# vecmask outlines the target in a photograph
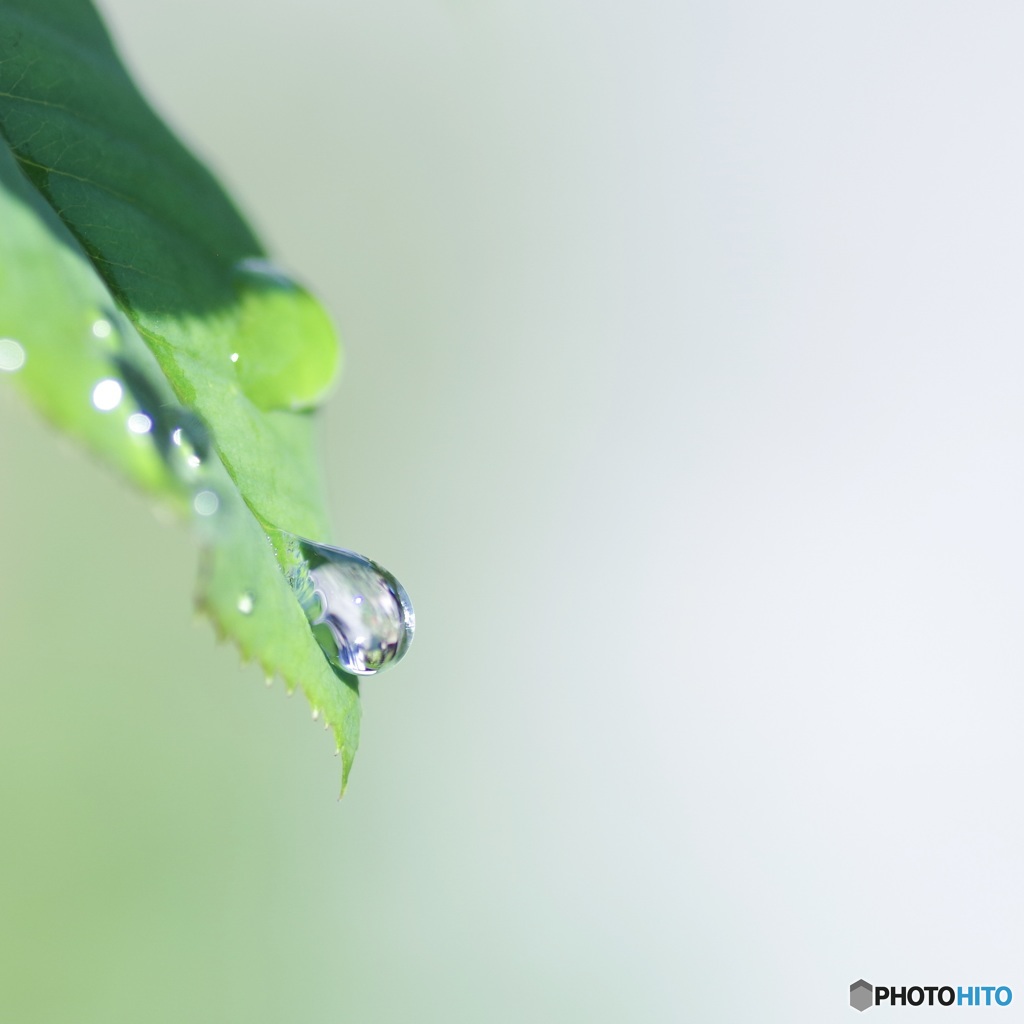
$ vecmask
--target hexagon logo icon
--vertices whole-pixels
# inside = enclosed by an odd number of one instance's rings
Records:
[[[863,1011],[871,1007],[874,1003],[873,996],[873,987],[866,981],[861,979],[850,985],[850,1006],[859,1011]]]

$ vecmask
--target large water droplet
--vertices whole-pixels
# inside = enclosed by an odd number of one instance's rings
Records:
[[[329,660],[343,670],[356,675],[371,675],[395,663],[404,655],[412,641],[415,625],[414,610],[408,594],[395,576],[373,561],[357,553],[296,538],[307,572],[301,584],[300,597],[316,637]]]
[[[252,258],[240,261],[235,268],[235,280],[238,292],[239,323],[229,358],[235,366],[241,388],[254,403],[264,409],[282,408],[297,409],[311,406],[321,399],[333,380],[339,361],[339,351],[335,331],[324,309],[313,296],[266,259]]]

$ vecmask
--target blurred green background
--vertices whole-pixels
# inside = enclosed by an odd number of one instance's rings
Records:
[[[322,445],[338,541],[396,571],[417,604],[418,639],[400,668],[365,684],[362,747],[343,803],[333,746],[299,696],[289,700],[189,614],[196,560],[194,540],[49,430],[6,389],[0,397],[0,1020],[16,1022],[275,1021],[433,1022],[845,1021],[850,982],[1008,984],[1024,997],[1019,802],[1024,553],[1019,275],[1024,152],[1011,131],[1024,76],[1017,52],[1024,13],[900,2],[824,10],[809,3],[586,4],[291,0],[289,4],[107,0],[102,8],[140,85],[232,190],[277,257],[323,296],[346,342],[344,377],[323,418]]]

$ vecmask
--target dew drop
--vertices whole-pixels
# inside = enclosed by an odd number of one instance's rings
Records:
[[[196,494],[193,504],[196,513],[204,517],[214,515],[217,511],[219,507],[219,499],[215,492],[208,490],[202,490]]]
[[[253,595],[249,593],[244,593],[239,599],[237,603],[237,608],[240,613],[244,615],[250,615],[254,608],[254,600]]]
[[[104,318],[98,318],[92,325],[91,332],[96,339],[106,339],[110,337],[113,329],[111,323]]]
[[[21,369],[26,360],[25,350],[21,344],[11,338],[0,338],[0,371],[15,372]]]
[[[97,383],[92,392],[92,403],[96,409],[104,412],[113,410],[120,404],[123,394],[123,389],[120,382],[112,378],[108,378]]]
[[[144,413],[134,413],[128,417],[127,425],[129,430],[136,434],[148,434],[152,429],[153,423],[151,418]]]
[[[200,418],[183,410],[178,410],[173,422],[177,424],[169,433],[170,447],[168,453],[178,472],[190,471],[184,475],[189,476],[200,466],[209,454],[210,444],[208,431]]]
[[[231,354],[230,359],[232,363],[237,363],[240,355],[236,352]]]
[[[371,675],[395,663],[403,657],[412,641],[415,627],[414,610],[408,594],[395,576],[373,561],[357,553],[296,538],[308,574],[308,582],[300,592],[300,597],[316,637],[329,660],[344,671],[358,675]]]

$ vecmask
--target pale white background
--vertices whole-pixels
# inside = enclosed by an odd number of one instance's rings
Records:
[[[418,1022],[849,1021],[848,984],[1010,984],[1015,1019],[1024,1000],[1021,684],[1024,677],[1024,133],[1024,9],[1010,3],[490,2],[290,0],[289,4],[106,0],[113,31],[151,98],[221,174],[279,257],[320,291],[346,338],[346,374],[325,415],[323,441],[338,540],[382,560],[405,580],[421,626],[407,663],[365,686],[363,746],[344,803],[335,804],[336,763],[298,698],[290,704],[188,619],[192,543],[76,454],[67,454],[8,393],[0,397],[1,526],[47,539],[4,547],[1,644],[16,675],[2,689],[7,774],[32,771],[45,800],[5,782],[13,870],[52,856],[51,882],[21,912],[37,931],[5,936],[21,978],[39,976],[41,1020],[180,1020]],[[82,886],[106,885],[95,898],[67,901],[83,849]],[[46,658],[39,651],[38,615],[50,621]],[[86,947],[93,967],[76,973],[73,949]]]

